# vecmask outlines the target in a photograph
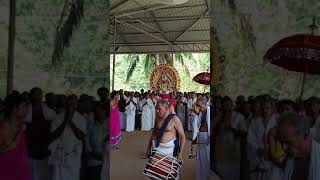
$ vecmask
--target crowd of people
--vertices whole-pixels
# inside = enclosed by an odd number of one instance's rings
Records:
[[[100,99],[96,101],[94,97],[84,94],[78,97],[75,95],[64,95],[51,93],[47,93],[43,100],[43,93],[40,88],[36,87],[27,92],[20,93],[15,91],[5,97],[5,98],[0,104],[0,179],[13,180],[99,180],[107,179],[108,159],[108,150],[109,132],[108,128],[109,108],[109,91],[105,88],[99,88],[97,93]]]
[[[121,139],[121,132],[129,133],[135,131],[153,131],[146,154],[149,157],[152,150],[156,150],[164,154],[176,157],[179,161],[183,161],[183,153],[186,140],[184,132],[188,131],[192,131],[192,143],[197,145],[196,152],[196,180],[205,180],[209,178],[210,158],[210,99],[210,93],[178,92],[170,92],[150,91],[145,92],[142,88],[139,92],[133,92],[125,91],[121,90],[112,92],[110,99],[111,110],[110,115],[110,132],[111,144],[113,149],[118,149],[117,145]],[[172,113],[172,123],[168,123],[165,129],[161,130],[163,124],[166,124],[166,118],[170,117]],[[179,146],[179,152],[175,153],[176,146]]]
[[[212,153],[214,168],[215,172],[219,175],[222,180],[300,180],[304,179],[312,180],[319,179],[320,175],[318,170],[320,157],[319,135],[320,115],[320,99],[315,96],[303,101],[299,100],[294,101],[285,99],[281,100],[273,98],[267,94],[255,97],[250,96],[247,99],[243,96],[238,96],[235,101],[228,97],[215,96],[213,99],[213,116],[212,143],[213,149]]]
[[[170,150],[169,154],[179,160],[183,161],[182,153],[185,149],[186,138],[184,133],[190,131],[192,135],[192,143],[196,145],[196,180],[202,180],[209,179],[210,156],[212,157],[211,166],[216,174],[223,180],[288,180],[305,179],[314,180],[320,177],[318,166],[320,158],[320,99],[315,96],[303,101],[279,100],[267,95],[252,97],[238,96],[235,101],[228,97],[215,96],[211,98],[209,93],[177,92],[165,93],[167,92],[146,91],[135,92],[113,91],[110,95],[107,88],[99,88],[97,92],[99,100],[84,94],[78,97],[74,95],[63,95],[48,93],[43,97],[41,88],[36,87],[27,92],[20,93],[15,90],[0,102],[0,179],[21,180],[84,180],[89,179],[98,180],[107,178],[109,147],[109,139],[112,149],[118,149],[117,144],[121,142],[121,132],[129,133],[133,131],[153,131],[146,154],[149,157],[151,150],[168,153],[168,148],[164,152],[161,146],[166,145]],[[162,125],[170,116],[173,122],[163,129]],[[176,153],[176,139],[180,146]],[[214,113],[210,119],[210,107]],[[210,131],[210,120],[213,127]],[[212,150],[210,154],[210,138]],[[161,134],[161,140],[157,134]]]
[[[143,88],[138,92],[131,92],[127,91],[125,92],[121,89],[122,90],[111,92],[111,104],[117,103],[117,111],[120,112],[120,129],[126,132],[131,132],[136,130],[147,131],[152,130],[155,124],[156,112],[155,110],[157,102],[161,99],[167,100],[171,106],[171,112],[174,112],[179,118],[183,126],[186,131],[191,131],[195,104],[198,97],[202,97],[206,99],[209,105],[210,99],[210,93],[174,92],[169,93],[163,92],[150,91],[144,92]]]

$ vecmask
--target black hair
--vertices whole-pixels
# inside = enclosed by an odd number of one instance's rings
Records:
[[[42,89],[38,87],[33,87],[30,91],[30,95],[34,94],[37,90],[41,91],[42,93]]]
[[[111,99],[115,97],[118,93],[115,91],[113,91],[110,96]]]
[[[106,91],[107,95],[109,92],[108,88],[104,87],[100,87],[99,89],[98,87],[97,94],[98,94],[103,91]]]
[[[10,116],[14,109],[23,103],[27,103],[27,100],[20,94],[12,93],[8,95],[7,95],[4,101],[4,113],[3,111],[5,118],[6,118]]]

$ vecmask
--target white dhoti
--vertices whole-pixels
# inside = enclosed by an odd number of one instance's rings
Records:
[[[127,119],[126,127],[126,131],[130,132],[134,131],[135,123],[135,110],[127,110],[126,114],[127,116],[126,121]]]
[[[41,160],[29,159],[30,166],[32,174],[32,180],[51,180],[52,176],[52,169],[48,164],[48,160],[47,158],[43,160]]]
[[[192,140],[195,140],[196,139],[199,132],[200,122],[200,121],[197,115],[195,115],[193,116],[192,125],[192,133],[193,135]]]
[[[187,125],[188,131],[192,131],[192,127],[193,115],[190,111],[188,114],[187,121]]]
[[[197,144],[196,151],[196,180],[209,180],[210,164],[210,144]],[[207,132],[199,132],[197,138],[198,138],[197,141],[199,143],[205,143],[210,141]]]
[[[67,125],[61,135],[61,136],[56,139],[49,145],[49,149],[51,150],[51,154],[49,158],[49,163],[52,167],[52,180],[79,180],[80,177],[81,159],[83,147],[83,141],[78,139],[69,125]],[[77,128],[81,130],[85,135],[87,131],[87,126],[86,119],[81,115],[77,112],[75,112],[71,120]],[[52,132],[56,130],[64,121],[65,114],[61,112],[57,117],[51,124]]]
[[[151,118],[151,114],[150,110],[148,106],[145,106],[143,109],[141,120],[141,131],[148,131],[150,130],[152,125]]]
[[[156,114],[155,113],[155,109],[151,109],[151,117],[152,121],[151,128],[154,128],[155,124],[155,120]]]
[[[309,175],[307,179],[310,180],[319,180],[320,178],[320,173],[319,169],[320,165],[320,144],[316,141],[312,139],[311,142],[310,160],[309,163]],[[285,171],[285,180],[291,180],[294,171],[295,163],[293,159],[290,159],[287,164]]]
[[[105,180],[110,179],[109,171],[110,167],[109,165],[110,163],[109,164],[110,151],[109,147],[110,147],[109,143],[107,143],[106,150],[106,152],[104,158],[103,166],[101,172],[101,180]]]
[[[163,155],[173,157],[173,154],[175,145],[174,141],[177,139],[174,139],[166,143],[159,143],[159,146],[157,147],[155,147],[155,141],[153,141],[153,143],[152,150],[155,151],[156,151]]]
[[[67,166],[61,167],[63,166],[54,166],[53,171],[53,173],[52,180],[79,180],[80,178],[80,168],[74,168],[70,166],[69,167]]]
[[[126,129],[126,127],[127,121],[126,123],[127,119],[126,114],[125,112],[120,112],[120,118],[121,130]]]

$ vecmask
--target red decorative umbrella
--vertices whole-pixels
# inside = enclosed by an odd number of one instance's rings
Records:
[[[317,27],[314,23],[315,19],[314,18],[313,23],[310,27],[312,30],[312,34],[299,34],[287,37],[281,40],[272,46],[267,52],[264,57],[264,59],[275,65],[282,67],[290,71],[300,72],[304,72],[302,85],[301,90],[300,98],[302,98],[306,76],[308,74],[320,74],[320,36],[313,35],[313,29]]]
[[[197,82],[197,83],[206,85],[210,85],[210,73],[208,72],[204,72],[197,74],[193,79],[193,81]]]

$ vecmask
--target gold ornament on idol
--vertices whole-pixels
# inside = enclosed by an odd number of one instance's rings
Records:
[[[176,70],[176,69],[169,65],[165,64],[160,64],[152,71],[149,84],[151,90],[152,89],[157,91],[159,90],[174,91],[178,90],[180,87],[180,79],[177,71]]]

